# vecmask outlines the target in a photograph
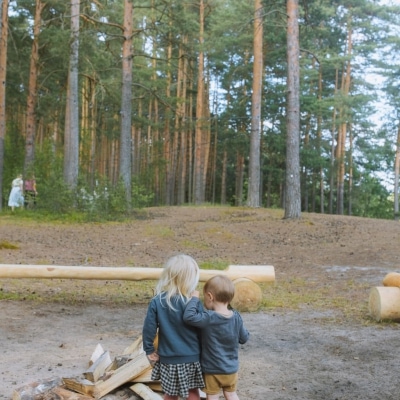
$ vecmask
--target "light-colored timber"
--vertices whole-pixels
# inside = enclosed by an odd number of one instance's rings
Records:
[[[157,280],[160,278],[163,268],[131,267],[109,267],[87,266],[65,266],[43,265],[0,264],[0,279],[9,278],[29,278],[52,279],[70,279],[93,280],[130,280],[134,281],[149,280]],[[200,270],[200,281],[204,282],[215,275],[222,274],[233,280],[241,278],[246,278],[258,283],[271,283],[275,281],[275,271],[273,266],[269,265],[230,265],[226,270]]]
[[[97,358],[95,362],[83,373],[84,377],[94,383],[98,381],[100,377],[102,377],[104,373],[105,373],[107,369],[112,363],[111,357],[109,351],[105,351],[99,358]]]
[[[255,311],[260,307],[263,295],[260,286],[252,280],[245,278],[234,279],[233,282],[235,289],[235,294],[233,299],[231,302],[231,306],[241,312],[251,312]]]
[[[100,343],[98,343],[94,351],[91,356],[90,360],[89,361],[89,366],[91,366],[104,352],[105,351]]]
[[[151,389],[147,386],[142,383],[137,383],[131,386],[130,385],[130,389],[141,397],[142,399],[147,400],[160,400],[164,399],[160,395],[156,393]]]
[[[99,380],[95,383],[92,382],[86,379],[79,378],[63,378],[64,385],[68,389],[70,389],[82,394],[89,395],[97,399],[99,399],[109,393],[116,388],[140,375],[147,370],[152,368],[144,352],[134,359],[125,364],[113,372],[113,374],[108,377],[104,378],[106,380]]]
[[[390,272],[384,277],[383,281],[383,285],[389,287],[400,287],[400,273],[394,272]]]
[[[396,287],[375,287],[370,290],[369,301],[369,312],[372,318],[373,318],[377,321],[390,320],[400,320],[400,288]]]

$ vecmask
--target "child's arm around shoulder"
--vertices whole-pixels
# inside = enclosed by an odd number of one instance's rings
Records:
[[[184,322],[190,325],[197,327],[203,327],[207,325],[210,317],[208,312],[204,311],[202,304],[199,298],[199,291],[194,291],[191,298],[187,304],[184,312],[183,317]]]

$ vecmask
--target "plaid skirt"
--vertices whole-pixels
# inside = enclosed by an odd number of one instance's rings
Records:
[[[202,374],[200,362],[180,364],[163,364],[157,361],[153,368],[151,378],[153,380],[160,380],[163,392],[171,396],[179,396],[185,399],[189,396],[189,389],[202,388],[205,386]]]

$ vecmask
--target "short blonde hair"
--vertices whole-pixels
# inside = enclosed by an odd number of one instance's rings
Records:
[[[204,288],[204,293],[208,292],[212,293],[216,301],[227,304],[231,302],[234,296],[235,292],[234,284],[229,278],[224,275],[216,275],[211,278],[205,283]]]
[[[180,296],[183,301],[187,302],[198,285],[199,279],[199,268],[197,262],[191,257],[185,254],[181,254],[172,257],[165,262],[164,268],[156,288],[157,295],[166,294],[166,300],[168,305],[171,309],[175,310],[171,302],[171,298],[175,296]]]

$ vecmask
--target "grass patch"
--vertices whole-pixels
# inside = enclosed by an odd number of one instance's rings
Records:
[[[272,285],[262,284],[263,298],[261,309],[266,310],[276,310],[280,309],[291,310],[297,310],[307,308],[322,311],[333,310],[341,312],[343,318],[364,321],[368,318],[368,291],[371,287],[365,283],[356,283],[352,280],[345,282],[340,288],[329,286],[319,286],[316,282],[312,282],[301,279],[291,279],[293,280],[283,281]]]
[[[79,304],[139,304],[148,303],[153,296],[156,282],[152,281],[89,281],[58,279],[20,279],[18,280],[8,280],[0,281],[1,285],[0,292],[0,300],[30,301],[42,303],[46,303]]]
[[[147,236],[153,236],[165,238],[172,237],[176,234],[174,232],[171,228],[163,226],[159,225],[161,226],[146,226],[145,231]]]
[[[5,240],[1,240],[3,241],[0,241],[0,249],[4,249],[15,250],[20,248],[19,246],[11,243]]]
[[[210,245],[204,242],[192,241],[188,240],[184,240],[180,243],[186,248],[197,249],[208,249]]]
[[[230,262],[217,260],[218,261],[209,261],[203,262],[199,264],[200,269],[209,270],[223,270],[227,268],[231,264],[229,263]]]

